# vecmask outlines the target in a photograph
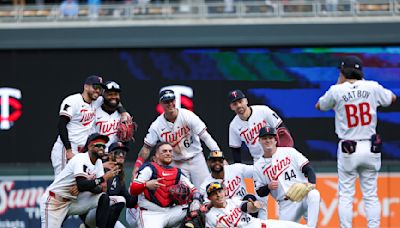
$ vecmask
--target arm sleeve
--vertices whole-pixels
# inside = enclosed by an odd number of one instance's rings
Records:
[[[97,187],[96,179],[92,179],[92,180],[84,178],[85,177],[80,176],[75,178],[77,183],[77,185],[79,192],[87,191],[91,191],[92,190],[96,187]]]
[[[68,134],[67,125],[70,120],[70,117],[65,115],[60,115],[59,117],[58,128],[58,132],[60,136],[61,140],[63,144],[66,149],[71,149],[71,143],[70,143]]]
[[[220,150],[220,149],[217,143],[216,142],[206,130],[204,130],[201,135],[199,135],[201,140],[203,141],[210,150],[211,151],[213,151]]]
[[[253,178],[254,171],[254,167],[251,165],[240,164],[243,177],[246,178]]]
[[[262,197],[267,196],[270,192],[270,188],[269,190],[268,185],[265,185],[261,187],[257,190],[256,191],[258,196]]]
[[[238,132],[235,132],[235,130],[233,126],[234,124],[232,121],[229,127],[229,147],[234,148],[240,148],[242,143],[240,136]]]
[[[376,91],[377,97],[376,95],[377,103],[380,106],[387,107],[391,105],[392,103],[392,99],[394,95],[392,91],[389,90],[384,88],[384,87],[377,83],[378,85]]]
[[[156,124],[157,123],[153,122],[148,130],[148,132],[145,137],[144,140],[144,144],[148,146],[150,148],[154,146],[157,143],[158,139],[158,135],[155,129]]]
[[[294,148],[291,148],[290,153],[294,159],[294,165],[298,166],[297,167],[297,170],[302,171],[303,167],[309,163],[309,160],[301,153]]]
[[[274,111],[270,108],[268,106],[264,106],[264,113],[266,117],[266,122],[267,120],[268,126],[270,126],[276,128],[282,123],[282,119],[277,115],[275,111]]]
[[[131,184],[130,187],[130,191],[131,195],[138,195],[142,193],[145,189],[145,185],[146,181],[150,180],[152,173],[152,172],[151,168],[147,166],[148,167],[145,167],[141,170],[139,171],[137,176]]]
[[[267,180],[266,182],[266,178],[262,173],[262,171],[257,168],[255,164],[254,166],[254,170],[253,175],[255,187],[256,192],[259,188],[260,188],[268,184]]]
[[[236,148],[230,147],[233,157],[234,163],[241,163],[241,148]]]
[[[308,179],[309,183],[316,184],[316,175],[313,169],[310,164],[307,164],[303,166],[302,171],[304,174]]]

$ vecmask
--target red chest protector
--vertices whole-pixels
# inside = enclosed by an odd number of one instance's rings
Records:
[[[161,207],[167,207],[172,206],[172,202],[169,196],[169,188],[176,184],[180,181],[181,174],[181,170],[175,167],[169,166],[158,165],[157,163],[152,162],[147,165],[152,169],[152,175],[151,179],[163,178],[163,180],[158,181],[166,186],[162,186],[155,190],[151,190],[146,188],[144,192],[145,198]]]

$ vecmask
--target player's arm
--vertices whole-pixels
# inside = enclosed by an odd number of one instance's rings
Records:
[[[70,121],[70,117],[65,115],[61,115],[59,116],[58,127],[58,132],[61,140],[66,150],[66,156],[67,160],[70,160],[73,156],[74,154],[72,153],[71,144],[69,138],[67,127],[67,125]]]
[[[121,184],[121,192],[118,194],[124,197],[126,201],[126,207],[128,208],[132,208],[136,205],[137,205],[138,200],[138,196],[136,196],[130,195],[125,185],[126,184]]]
[[[217,143],[216,142],[208,132],[205,128],[204,130],[199,133],[199,135],[200,139],[204,142],[211,152],[212,151],[219,151],[220,149]]]
[[[316,176],[315,172],[312,167],[308,162],[307,164],[302,167],[301,171],[304,173],[305,177],[307,177],[309,183],[314,184],[315,186],[316,182]]]
[[[262,202],[255,200],[254,200],[250,198],[248,202],[244,202],[241,207],[241,209],[243,212],[250,213],[255,213],[259,211],[263,206]]]
[[[94,189],[100,187],[101,189],[101,184],[104,182],[106,182],[113,177],[118,174],[119,170],[117,166],[112,169],[108,171],[102,176],[98,178],[92,179],[87,179],[86,177],[82,176],[79,175],[75,177],[77,184],[77,185],[79,192],[88,191],[97,191],[97,189]]]
[[[134,179],[136,174],[139,169],[144,163],[148,158],[150,154],[151,147],[149,145],[145,144],[144,144],[139,153],[132,172],[132,179]]]

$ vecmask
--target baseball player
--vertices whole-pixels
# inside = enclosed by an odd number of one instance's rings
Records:
[[[96,221],[99,227],[106,227],[115,226],[109,220],[109,197],[105,194],[103,194],[101,184],[106,181],[117,175],[119,171],[116,167],[104,174],[102,162],[100,158],[104,152],[105,146],[109,139],[106,136],[95,133],[88,137],[88,152],[75,155],[55,179],[51,185],[47,188],[41,199],[40,207],[42,228],[46,228],[61,227],[64,218],[68,215],[78,215],[86,213],[91,209],[97,207],[96,216]],[[76,185],[79,191],[79,195],[73,194],[71,190]]]
[[[110,198],[110,218],[114,224],[116,220],[115,228],[120,228],[125,227],[118,220],[121,212],[124,207],[131,208],[137,205],[137,196],[131,196],[125,186],[125,176],[123,168],[125,161],[126,154],[129,149],[121,142],[113,142],[109,147],[109,160],[115,162],[120,170],[119,174],[115,176],[107,181],[107,188],[106,192]],[[91,209],[89,213],[86,215],[84,217],[85,224],[89,227],[96,227],[96,209]],[[106,171],[110,169],[105,168]]]
[[[307,227],[305,226],[291,221],[267,220],[262,220],[251,216],[247,213],[254,213],[264,206],[262,202],[250,200],[248,201],[242,201],[237,198],[226,199],[224,187],[220,182],[212,182],[207,186],[206,191],[212,207],[206,214],[206,228],[255,228],[279,228],[283,227],[288,228],[296,228]]]
[[[209,154],[207,162],[211,173],[200,186],[200,193],[204,196],[204,201],[208,201],[206,190],[207,185],[212,182],[218,182],[222,183],[225,187],[226,195],[227,198],[235,198],[242,199],[248,195],[248,194],[244,180],[246,178],[253,178],[253,166],[237,163],[230,165],[224,165],[224,156],[222,151],[213,151]],[[267,219],[267,214],[265,208],[261,208],[257,216],[262,219]]]
[[[95,110],[101,105],[102,99],[98,99],[102,93],[103,85],[103,78],[94,75],[87,78],[84,83],[84,92],[71,95],[64,99],[60,107],[58,127],[58,131],[59,135],[52,149],[51,155],[51,159],[54,170],[55,176],[57,176],[65,166],[68,160],[69,160],[83,148],[90,132],[95,118]]]
[[[104,84],[103,101],[101,107],[96,109],[96,113],[95,124],[93,125],[94,129],[93,132],[96,132],[100,134],[107,135],[110,139],[107,145],[106,152],[108,152],[108,147],[113,143],[120,141],[117,134],[120,122],[122,115],[118,110],[120,103],[120,96],[121,90],[120,85],[113,81],[109,81]]]
[[[174,156],[173,157],[173,165],[181,169],[184,174],[188,177],[197,188],[200,186],[209,173],[205,159],[202,150],[200,139],[202,140],[211,151],[220,150],[218,145],[208,132],[205,124],[196,114],[186,109],[176,108],[175,103],[175,93],[171,90],[167,89],[160,92],[160,97],[159,101],[164,111],[151,125],[144,140],[144,145],[139,153],[133,172],[133,176],[139,168],[148,157],[151,149],[158,141],[170,143],[173,147]]]
[[[294,148],[290,147],[277,147],[277,132],[275,128],[264,127],[259,130],[259,140],[264,152],[263,157],[258,160],[254,165],[254,177],[256,186],[256,190],[259,196],[266,196],[270,193],[278,203],[279,207],[279,220],[298,221],[303,215],[306,221],[308,227],[316,227],[318,220],[320,200],[320,196],[319,191],[315,189],[316,177],[315,173],[309,163],[308,159],[304,157],[301,153]],[[307,190],[302,199],[298,199],[299,202],[293,202],[287,195],[292,185],[298,183],[304,183],[304,186],[307,186]]]
[[[380,206],[377,195],[377,179],[381,164],[381,141],[379,136],[376,132],[377,118],[377,108],[380,106],[388,106],[394,103],[397,97],[390,90],[386,89],[376,82],[368,80],[364,80],[362,61],[356,56],[345,56],[339,65],[340,73],[337,84],[330,87],[330,89],[321,97],[316,105],[317,109],[324,111],[332,109],[335,111],[335,125],[336,133],[340,140],[338,146],[338,154],[339,194],[339,215],[341,227],[351,228],[353,215],[353,203],[355,191],[355,178],[359,176],[368,223],[368,227],[380,227]]]
[[[156,145],[155,160],[157,162],[146,163],[139,171],[137,176],[130,186],[130,193],[133,195],[139,195],[138,204],[140,208],[138,222],[138,227],[150,227],[159,228],[176,226],[182,222],[186,214],[185,205],[175,205],[172,201],[170,197],[169,189],[180,182],[184,182],[191,189],[193,202],[190,205],[190,211],[196,211],[200,209],[200,201],[201,195],[189,180],[188,178],[184,176],[179,168],[171,166],[173,154],[173,147],[167,142],[161,142]]]
[[[229,146],[232,150],[234,162],[237,163],[241,163],[241,156],[240,149],[243,141],[248,148],[255,163],[263,154],[262,148],[258,142],[258,133],[261,128],[267,126],[279,129],[278,130],[279,140],[278,146],[284,146],[293,147],[293,140],[289,132],[284,125],[282,119],[271,109],[265,105],[256,105],[248,106],[248,100],[242,91],[236,89],[229,93],[228,97],[230,104],[230,109],[236,113],[236,115],[231,122],[229,126]]]

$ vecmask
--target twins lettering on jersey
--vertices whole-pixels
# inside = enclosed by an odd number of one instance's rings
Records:
[[[279,161],[280,160],[276,160],[276,162],[273,166],[272,164],[266,167],[264,171],[263,172],[264,175],[267,175],[270,180],[277,180],[282,173],[287,169],[289,168],[291,163],[291,159],[289,157],[285,157],[285,158]]]
[[[81,109],[80,112],[82,115],[82,117],[80,121],[81,122],[83,126],[87,126],[88,125],[93,121],[95,117],[95,113],[94,111],[90,111],[86,109]]]
[[[241,185],[241,178],[238,176],[236,176],[235,179],[229,181],[229,179],[227,182],[225,187],[225,191],[226,191],[225,195],[230,198],[237,192]]]
[[[120,122],[119,121],[114,119],[114,120],[110,122],[108,121],[98,121],[96,122],[96,126],[98,130],[98,133],[104,135],[110,136],[112,134],[117,133]]]
[[[244,130],[240,132],[240,137],[242,137],[246,143],[246,144],[250,144],[254,145],[257,142],[258,138],[259,130],[267,125],[266,119],[254,125],[251,129],[247,128]]]
[[[189,135],[191,129],[187,126],[182,126],[184,127],[178,127],[178,129],[176,132],[172,131],[163,132],[163,133],[159,136],[165,140],[165,142],[171,143],[173,147],[174,147],[180,143],[183,139],[187,138]]]
[[[233,210],[232,209],[228,215],[224,215],[220,217],[219,216],[218,223],[224,223],[229,227],[237,227],[238,222],[239,223],[242,212],[239,208],[235,207]]]

